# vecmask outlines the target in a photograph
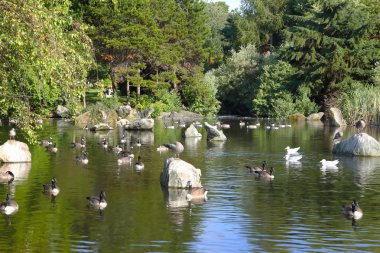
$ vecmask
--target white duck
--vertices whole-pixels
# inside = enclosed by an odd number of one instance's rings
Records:
[[[288,145],[285,149],[286,150],[288,155],[297,154],[298,154],[298,149],[299,151],[300,147],[292,148],[291,149]]]
[[[284,156],[284,157],[287,162],[298,162],[301,158],[302,160],[302,155],[292,155],[288,154]]]
[[[323,167],[336,167],[336,166],[339,162],[339,160],[328,161],[324,159],[323,159],[319,162],[321,163]]]

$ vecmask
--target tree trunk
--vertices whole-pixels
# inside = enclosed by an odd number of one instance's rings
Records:
[[[130,102],[130,82],[128,78],[127,81],[126,87],[127,97],[127,102]]]
[[[140,82],[138,82],[137,87],[137,100],[139,103],[140,99]],[[140,76],[140,68],[138,71],[138,75]]]

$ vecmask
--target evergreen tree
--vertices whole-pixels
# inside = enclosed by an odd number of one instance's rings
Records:
[[[380,45],[379,41],[374,39],[370,36],[375,30],[379,20],[368,14],[363,5],[357,2],[347,0],[341,1],[313,0],[309,0],[301,6],[298,2],[293,8],[295,15],[289,16],[294,25],[284,30],[285,40],[282,50],[282,58],[290,63],[298,70],[296,75],[299,81],[299,85],[305,85],[311,88],[313,98],[321,102],[324,94],[332,95],[337,92],[346,90],[354,80],[362,82],[367,82],[372,75],[375,62],[380,59]]]

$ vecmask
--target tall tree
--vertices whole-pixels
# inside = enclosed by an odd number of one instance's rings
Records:
[[[59,103],[65,103],[73,106],[81,96],[85,87],[87,72],[93,62],[91,40],[85,35],[85,29],[81,23],[73,19],[69,13],[70,1],[24,0],[26,1],[16,0],[12,1],[0,1],[0,78],[1,82],[0,91],[0,118],[16,119],[20,125],[31,137],[33,133],[34,118],[47,113]]]
[[[296,14],[288,17],[294,22],[294,26],[289,27],[284,31],[285,41],[282,50],[282,57],[298,69],[297,77],[300,81],[300,85],[303,84],[311,88],[314,99],[321,102],[324,94],[332,95],[335,93],[349,88],[353,81],[367,82],[373,74],[374,65],[380,58],[380,42],[370,36],[376,28],[379,20],[368,14],[363,5],[358,2],[346,0],[342,1],[312,0],[308,0],[300,7],[299,2],[294,10]]]
[[[206,24],[211,33],[209,37],[206,40],[205,44],[207,55],[207,59],[205,67],[208,69],[214,68],[218,66],[223,63],[224,57],[223,46],[224,44],[222,31],[225,27],[227,23],[228,13],[228,5],[223,2],[214,2],[210,3],[207,3],[205,10],[205,14],[207,19]]]

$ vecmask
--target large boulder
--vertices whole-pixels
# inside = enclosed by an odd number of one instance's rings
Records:
[[[88,128],[90,129],[101,123],[107,124],[111,127],[115,127],[118,119],[118,116],[115,110],[96,110],[94,111],[89,111],[82,114],[76,117],[75,122],[75,124],[81,128],[83,128],[87,125]]]
[[[193,137],[202,137],[202,134],[198,132],[198,131],[194,125],[195,124],[191,124],[185,131],[184,135],[186,138]]]
[[[308,121],[316,121],[321,120],[324,114],[323,112],[317,112],[319,113],[314,113],[309,115],[306,119]]]
[[[27,162],[23,163],[5,163],[1,164],[0,169],[0,173],[4,173],[7,171],[11,171],[14,175],[14,180],[18,181],[19,180],[24,180],[28,179],[28,177],[31,167],[32,163],[30,162]]]
[[[357,156],[380,156],[380,143],[375,139],[369,135],[365,133],[360,133],[353,136],[347,139],[334,143],[332,152],[336,154],[352,155]]]
[[[215,126],[210,125],[209,123],[205,122],[204,124],[206,129],[207,135],[207,140],[212,141],[223,141],[227,140],[227,138],[224,134],[222,130],[217,129],[217,127]]]
[[[169,121],[178,122],[176,121],[185,122],[192,122],[196,120],[203,119],[204,117],[203,115],[192,112],[181,110],[183,111],[177,112],[165,112],[161,114],[158,118],[163,120],[165,121]]]
[[[141,119],[137,119],[132,122],[125,125],[125,129],[128,130],[149,130],[153,129],[154,125],[154,119],[148,118],[143,118]]]
[[[192,165],[178,158],[169,158],[164,162],[164,167],[161,173],[160,177],[160,181],[161,185],[167,188],[185,188],[188,182],[191,181],[193,187],[202,187],[200,179],[201,173],[200,169],[197,169]]]
[[[29,150],[28,145],[22,142],[14,140],[9,140],[0,146],[0,161],[7,163],[10,162],[10,163],[31,162],[31,154]]]
[[[346,122],[343,117],[341,111],[337,108],[329,108],[325,113],[323,119],[324,117],[324,123],[330,126],[338,127],[342,126],[347,125]]]
[[[61,105],[58,105],[56,110],[56,114],[57,116],[62,118],[66,118],[70,117],[70,110],[67,108]]]

